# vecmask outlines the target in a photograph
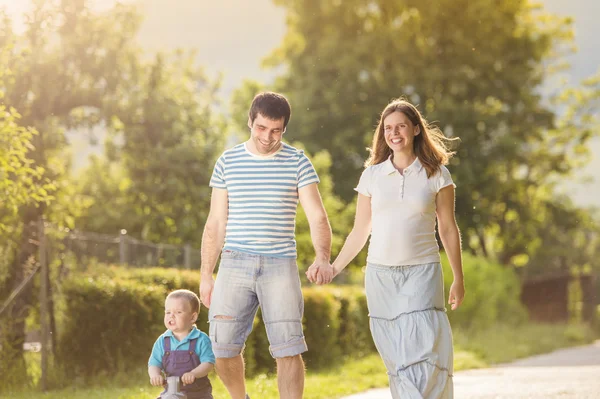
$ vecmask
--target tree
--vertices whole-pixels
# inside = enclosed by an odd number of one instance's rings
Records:
[[[49,197],[37,198],[19,206],[18,215],[11,241],[6,247],[14,248],[7,266],[7,277],[0,288],[2,294],[11,292],[24,280],[26,263],[37,251],[35,244],[37,221],[43,216],[58,224],[68,222],[77,207],[76,202],[56,213],[51,207],[61,204],[59,199],[70,193],[66,179],[68,163],[64,156],[67,144],[64,134],[65,130],[94,124],[104,117],[105,102],[118,85],[127,78],[119,67],[123,61],[137,54],[132,42],[140,20],[131,7],[117,6],[106,14],[96,15],[90,10],[86,1],[76,0],[64,0],[60,2],[37,0],[27,18],[26,29],[22,35],[15,35],[7,18],[2,19],[0,27],[0,45],[5,55],[7,74],[0,87],[5,104],[19,111],[21,126],[34,129],[39,133],[31,137],[31,147],[27,153],[29,168],[44,172],[44,179],[58,189],[53,195],[58,200],[50,203]],[[32,299],[31,290],[26,288],[10,308],[5,331],[6,345],[1,348],[0,358],[6,359],[6,367],[16,375],[27,376],[22,355],[25,322]]]
[[[580,118],[574,129],[560,129],[557,120],[558,109],[545,103],[540,93],[542,84],[561,66],[560,57],[571,50],[572,33],[569,19],[558,19],[530,6],[525,0],[368,1],[314,1],[278,0],[288,13],[288,33],[282,45],[264,61],[267,66],[285,67],[285,72],[277,81],[278,90],[287,94],[297,110],[290,127],[311,152],[326,148],[331,153],[335,192],[348,201],[353,195],[351,188],[357,183],[379,113],[390,99],[403,96],[417,105],[429,120],[435,121],[448,136],[460,136],[461,142],[450,168],[457,183],[457,215],[466,247],[475,253],[495,257],[506,264],[529,251],[527,247],[538,233],[540,226],[535,205],[547,203],[555,182],[572,171],[593,130],[590,118]]]
[[[110,136],[107,146],[107,160],[96,160],[84,175],[84,191],[94,203],[85,216],[79,219],[78,228],[114,234],[122,228],[134,236],[147,240],[176,244],[193,243],[199,246],[203,226],[209,209],[210,195],[209,181],[214,163],[221,152],[226,138],[225,126],[221,118],[213,113],[218,83],[210,82],[194,61],[194,54],[178,52],[171,57],[159,53],[152,62],[130,60],[131,77],[123,91],[115,93],[115,102],[110,112],[113,116],[108,125]]]

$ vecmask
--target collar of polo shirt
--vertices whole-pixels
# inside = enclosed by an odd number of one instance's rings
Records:
[[[392,160],[392,154],[383,164],[382,172],[387,175],[391,174],[399,171],[395,167]],[[417,172],[421,170],[424,167],[417,156],[414,162],[406,168],[404,170],[405,173],[410,173],[414,171]]]

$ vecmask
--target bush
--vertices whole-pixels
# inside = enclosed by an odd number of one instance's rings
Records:
[[[165,291],[159,287],[146,285],[131,281],[103,278],[77,277],[69,280],[64,286],[63,293],[67,298],[65,324],[62,328],[63,333],[60,338],[57,355],[59,364],[63,365],[68,373],[86,378],[109,371],[123,371],[149,356],[154,340],[164,330],[161,313],[156,311],[163,307]]]
[[[331,287],[312,287],[303,289],[304,300],[305,304],[303,322],[304,332],[309,350],[303,356],[308,367],[315,368],[320,368],[328,366],[335,363],[338,359],[341,353],[341,348],[339,343],[340,321],[340,303],[335,296]]]
[[[341,351],[344,355],[351,355],[354,357],[362,357],[376,350],[369,328],[369,318],[366,297],[362,288],[356,287],[343,287],[335,290],[334,293],[340,303],[340,307],[339,318],[340,322],[339,335],[339,343]]]
[[[448,311],[448,315],[453,326],[468,329],[486,329],[498,323],[509,325],[519,325],[527,320],[527,311],[520,301],[521,285],[519,278],[512,269],[482,258],[465,253],[463,257],[463,269],[466,293],[464,302],[457,311]],[[453,280],[453,275],[447,257],[443,253],[442,262],[444,270],[445,296],[447,301],[450,286]]]
[[[168,269],[127,269],[115,267],[102,267],[85,273],[71,276],[65,283],[62,291],[63,295],[65,316],[59,343],[58,362],[73,373],[85,378],[102,373],[108,374],[147,362],[153,342],[164,331],[163,320],[164,299],[168,292],[179,287],[197,291],[199,276],[197,272]],[[307,365],[313,369],[323,368],[334,364],[341,354],[362,354],[374,349],[370,336],[365,297],[361,287],[307,287],[303,291],[305,302],[303,324],[309,351],[304,356]],[[268,350],[269,345],[264,325],[259,311],[244,351],[248,376],[274,371],[275,363]],[[203,306],[197,325],[203,331],[208,332],[207,309]]]
[[[156,268],[148,269],[129,269],[117,267],[99,267],[91,271],[71,276],[63,287],[64,318],[59,342],[58,363],[64,365],[68,371],[84,377],[121,370],[146,363],[153,343],[164,330],[163,320],[164,299],[169,291],[182,288],[197,292],[199,279],[198,271]],[[303,326],[309,351],[304,356],[307,366],[314,370],[336,364],[341,355],[360,357],[375,350],[369,328],[368,312],[363,288],[359,286],[332,286],[310,286],[303,289],[305,304]],[[497,324],[516,325],[526,320],[526,312],[520,302],[520,283],[514,272],[497,264],[465,254],[463,267],[467,292],[466,300],[458,311],[448,313],[454,328],[481,330]],[[274,371],[275,363],[271,357],[265,328],[259,311],[244,351],[248,376]],[[443,257],[446,297],[452,280],[452,274],[447,259]],[[202,307],[197,324],[198,328],[208,333],[207,309]]]

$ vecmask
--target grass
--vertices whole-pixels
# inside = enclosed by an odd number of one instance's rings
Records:
[[[488,330],[476,332],[464,332],[457,330],[453,332],[455,348],[467,352],[488,365],[503,363],[525,357],[548,352],[561,348],[584,344],[592,342],[597,336],[591,328],[582,324],[559,325],[553,324],[537,324],[529,323],[516,328],[514,327],[500,325]]]
[[[454,365],[456,371],[474,368],[479,368],[557,349],[591,342],[595,337],[591,329],[581,325],[553,325],[527,324],[517,328],[504,326],[498,326],[493,329],[477,332],[454,331],[455,353]],[[360,359],[345,359],[338,367],[318,372],[307,370],[304,398],[309,399],[337,398],[377,387],[387,387],[387,376],[382,362],[377,354],[372,354]],[[16,392],[0,394],[0,399],[155,399],[162,390],[150,386],[143,367],[128,374],[120,374],[110,380],[100,379],[91,386],[51,391],[43,394],[33,389],[26,389]],[[278,399],[276,376],[262,374],[248,380],[247,385],[248,392],[255,398],[268,399]],[[34,382],[39,378],[39,354],[28,354],[29,372]],[[228,398],[225,388],[213,372],[212,379],[215,399]]]

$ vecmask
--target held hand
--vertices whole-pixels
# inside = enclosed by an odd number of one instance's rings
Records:
[[[318,268],[318,267],[314,262],[307,270],[305,273],[308,279],[311,283],[315,283],[317,278]]]
[[[333,278],[333,269],[331,265],[327,262],[315,261],[309,268],[306,272],[306,275],[309,280],[310,281],[319,285],[326,284],[331,282]]]
[[[184,385],[188,385],[193,383],[195,380],[195,376],[190,372],[186,372],[188,373],[183,374],[181,378],[181,382],[182,381]]]
[[[162,375],[156,375],[158,376],[154,376],[150,377],[150,382],[152,386],[163,386],[165,381]]]
[[[334,276],[334,272],[333,268],[330,263],[326,263],[319,267],[319,272],[317,278],[317,284],[321,285],[322,284],[327,284],[331,282]]]
[[[200,291],[200,298],[201,302],[205,307],[209,308],[210,306],[212,294],[214,286],[214,279],[212,275],[208,276],[201,276]]]
[[[452,284],[449,291],[449,298],[448,302],[451,306],[451,310],[456,310],[462,303],[464,298],[465,292],[464,283],[461,279],[460,281],[455,280]]]

